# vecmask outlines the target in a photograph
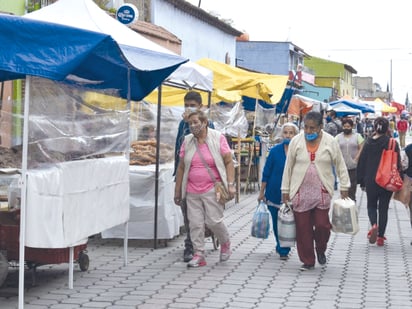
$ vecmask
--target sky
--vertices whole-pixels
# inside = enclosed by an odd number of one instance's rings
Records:
[[[392,88],[394,101],[404,103],[407,94],[412,100],[412,13],[407,0],[347,0],[343,1],[319,0],[297,0],[291,1],[279,0],[186,0],[194,5],[198,6],[199,2],[202,9],[217,16],[221,19],[232,21],[231,26],[240,31],[248,33],[251,41],[289,41],[301,48],[309,55],[347,64],[356,70],[358,76],[373,78],[373,82],[380,84],[383,91]]]

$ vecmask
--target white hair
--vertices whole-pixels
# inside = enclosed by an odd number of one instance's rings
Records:
[[[299,129],[297,125],[292,122],[288,122],[284,124],[283,124],[281,128],[281,132],[283,133],[283,129],[286,127],[292,127],[294,129],[295,133],[296,136],[299,132]]]

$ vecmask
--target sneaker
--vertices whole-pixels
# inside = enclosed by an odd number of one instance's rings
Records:
[[[221,245],[220,256],[220,262],[222,262],[227,261],[230,257],[232,253],[230,247],[230,241],[227,241]]]
[[[303,264],[300,268],[301,271],[313,270],[314,269],[314,265],[311,265]]]
[[[188,262],[192,260],[193,256],[193,249],[188,247],[187,246],[184,250],[183,257],[184,262]]]
[[[195,254],[192,259],[188,262],[187,267],[199,267],[204,266],[206,265],[206,261],[204,257],[203,256],[199,254]]]
[[[377,238],[378,228],[377,224],[374,224],[370,230],[369,231],[367,236],[369,240],[369,243],[374,244],[376,242]]]
[[[320,253],[317,255],[317,259],[320,265],[322,265],[326,264],[327,259],[326,258],[325,254],[324,253]]]
[[[280,260],[288,260],[289,256],[287,255],[280,255]]]
[[[377,237],[377,242],[376,240],[377,246],[384,246],[384,242],[386,239],[386,237]]]

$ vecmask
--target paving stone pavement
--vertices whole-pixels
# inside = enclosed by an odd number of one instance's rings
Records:
[[[98,237],[89,240],[87,249],[90,260],[90,266],[87,272],[81,272],[77,264],[75,268],[73,289],[68,288],[68,264],[42,266],[37,269],[35,285],[32,285],[32,272],[26,271],[25,308],[36,309],[49,308],[53,309],[92,308],[122,309],[205,308],[259,308],[263,309],[290,308],[412,308],[412,262],[408,261],[412,253],[412,232],[407,209],[398,202],[391,200],[386,236],[388,240],[384,247],[369,244],[366,236],[369,226],[366,210],[366,194],[358,189],[357,197],[360,231],[354,236],[332,233],[326,254],[327,262],[325,266],[316,265],[315,270],[303,272],[299,270],[301,264],[294,248],[288,261],[281,261],[275,252],[273,235],[264,240],[251,237],[250,232],[252,215],[257,204],[257,193],[242,195],[239,204],[228,203],[225,213],[225,219],[231,235],[233,254],[230,261],[219,263],[219,251],[214,251],[211,240],[207,239],[207,266],[195,269],[188,269],[183,261],[183,235],[159,244],[157,249],[153,249],[153,241],[129,241],[127,267],[123,262],[123,243],[121,239],[102,239]],[[18,308],[18,271],[16,267],[9,267],[9,275],[4,285],[0,290],[0,309]]]
[[[391,200],[387,233],[387,242],[383,248],[368,243],[366,236],[369,225],[366,212],[366,196],[358,189],[358,199],[360,232],[354,236],[332,233],[326,254],[328,262],[325,266],[316,265],[315,270],[303,272],[299,270],[301,264],[294,248],[288,261],[281,261],[275,252],[273,235],[264,240],[250,237],[251,218],[257,203],[257,193],[242,196],[239,204],[229,203],[225,213],[225,220],[230,231],[233,251],[231,259],[224,263],[219,263],[219,252],[214,250],[211,240],[207,239],[207,266],[195,269],[188,269],[182,259],[183,247],[183,235],[168,241],[166,246],[160,242],[157,249],[152,248],[154,242],[130,241],[128,265],[123,265],[123,244],[121,239],[102,239],[98,237],[89,240],[87,249],[90,260],[89,271],[83,272],[75,265],[74,289],[68,289],[68,264],[40,266],[37,270],[35,286],[32,286],[31,272],[26,272],[25,308],[114,308],[118,309],[135,308],[147,309],[176,308],[365,308],[412,308],[412,266],[408,259],[412,254],[412,230],[410,226],[408,212],[402,204]],[[18,272],[16,268],[10,267],[7,281],[0,291],[0,308],[17,308]]]

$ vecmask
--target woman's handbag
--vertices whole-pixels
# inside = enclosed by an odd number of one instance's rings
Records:
[[[410,200],[411,194],[411,189],[412,183],[410,178],[406,175],[404,175],[402,189],[398,191],[393,194],[392,198],[404,204],[405,207],[409,207]]]
[[[207,170],[211,178],[214,183],[214,186],[216,195],[216,199],[220,204],[224,205],[233,198],[229,193],[223,182],[219,181],[217,181],[210,168],[203,156],[203,155],[199,149],[197,143],[196,144],[196,149],[199,155],[199,156]]]
[[[264,239],[268,238],[269,234],[270,226],[270,213],[265,202],[261,201],[260,201],[256,209],[252,219],[251,236],[258,238],[262,238]]]
[[[290,205],[286,203],[283,203],[278,212],[278,217],[277,221],[278,229],[278,236],[279,242],[281,247],[293,247],[295,243],[296,237],[296,230],[294,216],[293,211]]]
[[[359,231],[358,214],[355,203],[352,199],[348,198],[346,199],[338,199],[333,202],[332,211],[332,230],[336,233],[342,233],[351,235],[355,235]]]
[[[389,142],[388,149],[384,149],[381,156],[380,162],[375,178],[376,183],[383,188],[389,191],[395,192],[400,190],[402,188],[403,182],[398,170],[398,154],[395,150],[395,139],[391,138]]]
[[[224,185],[223,182],[215,182],[215,186],[216,198],[218,202],[224,205],[224,204],[232,199],[228,191]]]

